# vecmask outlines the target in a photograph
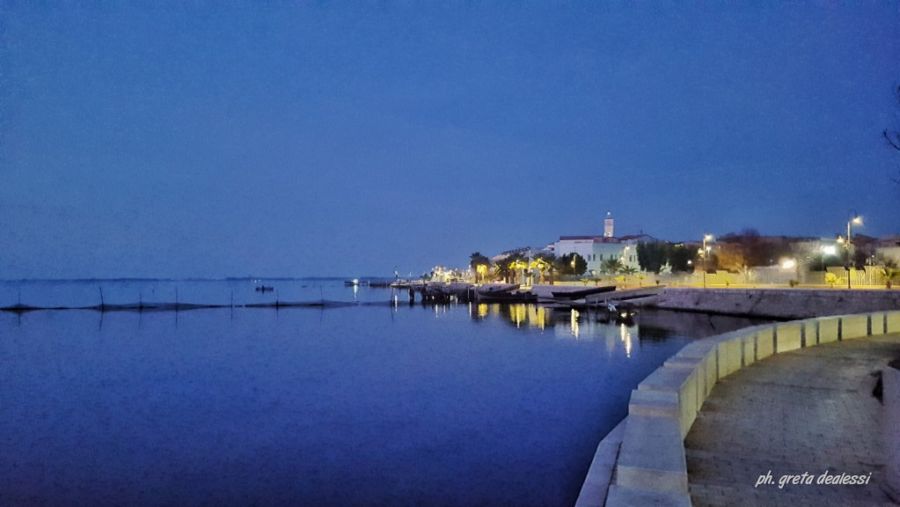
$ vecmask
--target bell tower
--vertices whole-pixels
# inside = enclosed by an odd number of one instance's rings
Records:
[[[614,219],[612,216],[611,212],[608,211],[604,220],[604,227],[603,238],[614,238]]]

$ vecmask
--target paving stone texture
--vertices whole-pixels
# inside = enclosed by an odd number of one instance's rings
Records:
[[[871,393],[877,379],[870,374],[882,368],[893,358],[900,357],[900,333],[826,344],[776,355],[747,367],[721,380],[703,406],[685,441],[690,492],[694,506],[748,505],[804,507],[893,505],[880,486],[884,464],[881,421],[883,407]],[[787,485],[779,490],[778,483],[781,475],[809,473],[817,477],[827,470],[831,474],[873,474],[868,485],[815,485]],[[770,471],[775,484],[754,487],[759,477]]]

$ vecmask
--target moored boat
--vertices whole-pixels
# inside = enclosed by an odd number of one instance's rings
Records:
[[[591,295],[604,293],[617,290],[615,285],[609,285],[611,286],[592,287],[592,288],[576,290],[555,290],[550,292],[554,299],[574,300],[584,298]]]
[[[590,295],[585,298],[585,303],[594,306],[605,306],[610,303],[618,305],[623,302],[627,302],[633,306],[646,304],[655,301],[664,288],[664,286],[655,286],[653,287],[648,287],[613,291]]]
[[[492,284],[479,287],[476,291],[476,297],[479,302],[490,303],[532,303],[537,302],[537,295],[528,290],[520,290],[518,284]]]
[[[480,286],[476,289],[476,293],[480,296],[481,295],[491,295],[511,292],[519,289],[520,285],[518,284],[489,284]]]

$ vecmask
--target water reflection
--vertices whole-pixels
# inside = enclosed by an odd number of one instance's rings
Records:
[[[612,323],[604,313],[528,305],[459,304],[407,307],[387,304],[383,295],[379,304],[325,309],[223,309],[182,312],[62,312],[0,313],[0,385],[0,434],[6,435],[0,459],[0,498],[37,498],[33,503],[93,505],[114,491],[122,505],[158,505],[155,491],[165,491],[185,504],[229,504],[237,497],[258,505],[427,505],[445,503],[449,493],[460,505],[573,505],[599,439],[626,414],[629,393],[646,375],[692,339],[753,324],[746,319],[643,310],[631,326]],[[110,467],[78,467],[72,463],[113,463]],[[170,477],[190,477],[191,481],[173,481]],[[82,485],[100,485],[104,492]]]
[[[614,316],[602,309],[560,309],[531,304],[471,303],[469,307],[469,316],[475,321],[495,321],[502,322],[522,331],[551,332],[555,338],[606,342],[609,351],[619,346],[625,351],[626,357],[631,357],[634,347],[639,347],[642,341],[660,341],[674,335],[695,338],[709,336],[760,323],[759,319],[752,319],[648,309],[638,312],[633,319],[627,322],[617,321]]]
[[[632,344],[631,337],[631,331],[627,328],[625,324],[619,324],[621,340],[624,346],[627,357],[631,357]]]
[[[579,338],[580,329],[578,319],[580,315],[578,311],[574,308],[570,310],[570,326],[572,334],[575,338]]]
[[[470,305],[470,315],[475,321],[497,319],[510,324],[519,329],[530,329],[542,331],[551,327],[556,336],[563,338],[592,338],[603,337],[609,334],[608,329],[617,330],[614,320],[610,319],[608,312],[600,311],[554,308],[531,304],[507,304],[497,303],[491,304],[479,303]]]

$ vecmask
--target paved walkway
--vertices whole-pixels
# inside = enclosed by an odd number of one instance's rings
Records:
[[[900,357],[900,334],[826,344],[777,355],[738,371],[718,383],[705,403],[685,442],[691,496],[694,506],[721,505],[810,506],[839,505],[845,506],[892,505],[880,486],[883,465],[881,426],[881,404],[871,395],[876,380],[869,373],[881,369],[891,358]],[[868,485],[816,485],[815,480],[826,470],[831,474],[873,474]],[[816,476],[812,485],[787,485],[780,490],[777,483],[783,474],[803,474],[804,471]],[[774,484],[754,487],[759,477],[771,470]]]

